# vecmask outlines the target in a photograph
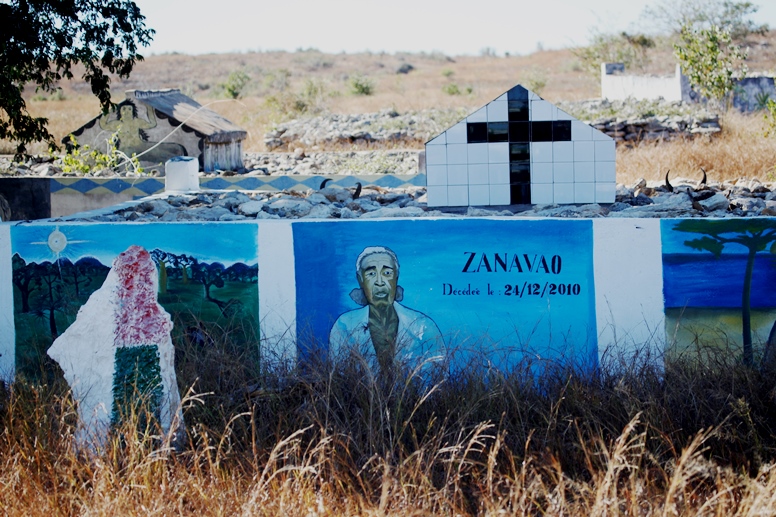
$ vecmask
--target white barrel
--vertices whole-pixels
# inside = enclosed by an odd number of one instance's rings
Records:
[[[181,156],[170,158],[165,164],[165,192],[187,192],[199,190],[198,163],[197,159],[193,157]]]

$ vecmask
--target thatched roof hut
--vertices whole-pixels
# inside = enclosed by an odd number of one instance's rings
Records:
[[[126,100],[119,103],[116,110],[106,115],[97,116],[72,133],[79,144],[105,151],[113,134],[117,137],[118,149],[129,155],[135,154],[145,166],[159,166],[172,156],[192,156],[198,158],[201,170],[208,172],[216,170],[243,170],[242,155],[242,141],[247,137],[247,132],[213,111],[201,105],[175,88],[159,90],[130,90],[126,92]],[[63,141],[69,143],[67,138]]]

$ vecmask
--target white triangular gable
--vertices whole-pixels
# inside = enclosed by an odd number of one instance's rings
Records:
[[[576,119],[522,86],[517,85],[426,143],[426,169],[429,206],[469,206],[530,204],[612,203],[615,199],[615,142],[611,137]]]

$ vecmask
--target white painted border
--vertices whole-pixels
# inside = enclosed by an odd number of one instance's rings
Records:
[[[0,379],[10,382],[13,380],[15,369],[15,333],[13,309],[12,264],[12,250],[9,224],[0,224],[0,355]]]
[[[625,367],[634,359],[649,359],[653,364],[662,365],[666,341],[662,265],[662,246],[659,219],[593,219],[594,252],[594,277],[599,355],[602,365]]]
[[[278,363],[296,360],[296,307],[295,266],[292,225],[291,221],[266,221],[257,226],[258,235],[259,293],[259,315],[261,338],[261,360],[263,365],[270,366]]]

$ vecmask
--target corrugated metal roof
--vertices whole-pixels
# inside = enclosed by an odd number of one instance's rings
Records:
[[[247,136],[247,132],[215,112],[201,105],[189,97],[181,93],[179,89],[164,89],[160,90],[126,90],[127,99],[131,100],[135,99],[141,103],[149,105],[159,112],[187,126],[204,135],[208,141],[217,142],[225,142],[237,140],[242,140]]]

